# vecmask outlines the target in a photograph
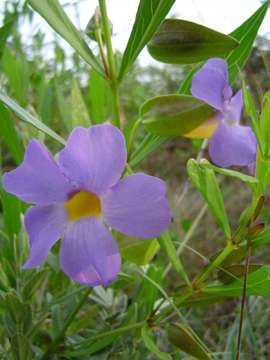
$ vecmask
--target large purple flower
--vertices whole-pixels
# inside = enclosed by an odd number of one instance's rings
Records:
[[[224,167],[229,167],[234,165],[239,166],[249,166],[255,162],[256,154],[256,139],[252,129],[248,126],[240,126],[241,113],[243,105],[242,93],[241,89],[232,97],[232,90],[228,82],[228,76],[227,63],[222,59],[214,58],[207,61],[205,65],[194,75],[192,82],[192,95],[207,103],[217,110],[215,117],[218,121],[218,125],[210,141],[209,148],[209,153],[213,162],[219,166]]]
[[[65,147],[60,153],[58,163],[54,160],[45,146],[36,140],[32,140],[27,147],[23,163],[16,169],[5,174],[3,178],[3,184],[6,191],[35,206],[29,209],[25,216],[25,226],[30,238],[31,253],[24,267],[31,268],[41,265],[46,259],[51,248],[58,239],[63,237],[60,253],[60,262],[65,273],[75,281],[92,286],[101,285],[105,286],[115,279],[120,269],[121,261],[117,245],[107,227],[111,227],[125,234],[143,238],[149,238],[159,236],[170,225],[171,213],[165,196],[166,190],[165,183],[158,178],[138,173],[120,180],[121,173],[124,169],[126,161],[126,149],[123,135],[118,129],[110,125],[96,125],[88,129],[82,128],[75,128],[69,137]]]

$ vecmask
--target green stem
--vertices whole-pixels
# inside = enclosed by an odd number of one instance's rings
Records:
[[[197,288],[207,279],[210,274],[211,273],[221,265],[227,257],[233,251],[234,247],[234,246],[230,241],[226,246],[220,253],[201,273],[194,281],[193,283],[193,287],[196,289]]]
[[[113,98],[113,114],[114,118],[113,121],[114,125],[120,128],[121,124],[120,117],[120,109],[119,90],[119,86],[117,78],[116,70],[115,59],[112,46],[111,36],[111,32],[107,13],[106,2],[105,0],[99,0],[99,4],[103,29],[104,33],[104,40],[106,45],[107,53],[107,58],[109,66],[109,80]]]
[[[119,334],[132,330],[142,327],[146,324],[146,321],[142,321],[142,322],[137,323],[124,326],[116,329],[110,330],[94,336],[90,338],[90,341],[96,341],[108,336],[112,335]]]
[[[56,338],[53,341],[47,350],[42,357],[41,360],[45,360],[50,359],[51,354],[56,350],[63,339],[67,330],[73,321],[75,317],[81,308],[84,304],[92,290],[91,288],[88,288],[83,295],[81,299],[74,309],[67,318],[63,327],[60,331]]]

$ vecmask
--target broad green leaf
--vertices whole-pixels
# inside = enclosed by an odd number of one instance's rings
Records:
[[[2,141],[6,144],[10,151],[14,160],[18,165],[23,159],[23,155],[24,151],[22,142],[16,131],[13,120],[8,109],[1,103],[0,104],[0,137]]]
[[[222,168],[215,166],[205,159],[201,159],[199,163],[201,165],[200,166],[214,170],[215,172],[220,174],[238,179],[248,184],[253,186],[259,183],[258,179],[255,177],[250,176],[237,171],[228,169]]]
[[[239,42],[239,46],[230,53],[226,58],[228,64],[229,70],[229,75],[230,83],[233,83],[238,73],[239,69],[243,68],[251,52],[253,43],[254,43],[257,33],[265,16],[269,4],[267,0],[255,13],[237,28],[230,34],[233,38]],[[189,93],[191,85],[193,74],[201,67],[203,63],[195,66],[186,77],[182,83],[178,93]]]
[[[51,137],[57,141],[62,144],[65,144],[65,140],[60,136],[44,124],[38,119],[33,116],[21,107],[13,100],[5,94],[2,92],[0,92],[0,102],[2,102],[14,112],[15,112],[18,117],[23,121],[30,124],[39,130]]]
[[[92,69],[90,73],[89,80],[89,95],[90,111],[91,121],[97,124],[102,123],[106,121],[108,116],[112,99],[112,95],[110,87],[108,83],[99,73]]]
[[[124,259],[135,263],[140,266],[148,264],[153,258],[159,250],[160,248],[158,241],[155,239],[149,239],[151,240],[140,241],[134,244],[129,245],[125,247],[121,248],[121,254]]]
[[[161,62],[176,64],[184,64],[195,63],[213,57],[222,57],[228,54],[232,50],[238,46],[238,42],[230,36],[221,33],[201,25],[188,21],[177,19],[165,19],[149,43],[147,47],[150,54],[153,58]]]
[[[248,275],[247,282],[247,295],[262,296],[268,298],[270,297],[270,265],[265,265],[256,271]],[[223,295],[227,297],[234,297],[241,296],[243,291],[243,279],[235,280],[229,284],[223,285],[211,285],[207,287],[202,290],[205,294],[219,295]]]
[[[143,123],[147,130],[156,135],[171,136],[177,136],[185,134],[197,127],[207,119],[212,114],[213,110],[210,106],[195,98],[189,95],[167,95],[156,97],[146,101],[142,106],[140,110],[140,114],[143,119]]]
[[[71,118],[72,124],[72,128],[79,126],[86,127],[90,127],[91,123],[88,111],[86,106],[84,100],[78,81],[74,78],[72,84],[72,93],[71,104],[72,114]]]
[[[145,345],[150,352],[155,355],[157,359],[164,360],[172,360],[172,358],[170,355],[159,350],[153,339],[152,330],[146,326],[142,328],[141,333],[142,339]]]
[[[187,164],[187,168],[188,174],[191,180],[195,186],[199,191],[207,203],[209,207],[216,219],[219,225],[223,230],[227,238],[230,238],[231,234],[230,226],[226,212],[222,195],[215,175],[213,170],[201,167],[194,159],[190,159]]]
[[[140,52],[149,41],[152,37],[158,28],[161,23],[164,19],[172,6],[176,0],[140,0],[139,6],[137,12],[135,20],[122,60],[120,69],[119,78],[122,79],[139,54]]]
[[[182,351],[188,354],[197,359],[202,360],[213,360],[211,353],[205,345],[194,332],[191,328],[186,325],[178,323],[173,323],[169,325],[167,332],[169,340],[170,342]]]
[[[261,126],[261,135],[263,142],[264,146],[264,150],[265,156],[269,156],[270,154],[270,91],[267,91],[264,95],[262,108],[261,117],[260,128]]]
[[[90,49],[87,44],[84,40],[82,34],[77,30],[64,11],[58,0],[28,0],[28,2],[34,10],[38,12],[58,34],[66,40],[73,48],[87,63],[95,68],[99,73],[103,74],[102,68],[97,59]]]

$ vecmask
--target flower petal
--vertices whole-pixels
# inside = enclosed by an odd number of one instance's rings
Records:
[[[240,122],[243,105],[243,101],[242,90],[240,90],[232,97],[231,102],[231,112],[233,116],[233,120],[237,122],[238,123]]]
[[[36,140],[32,140],[27,146],[23,163],[14,170],[4,174],[3,179],[3,186],[6,191],[15,195],[24,201],[24,202],[41,205],[46,205],[58,202],[66,201],[68,193],[73,189],[71,185],[61,172],[57,164],[50,154],[45,146]]]
[[[37,206],[30,208],[27,212],[25,216],[25,226],[29,237],[31,249],[30,255],[27,261],[24,265],[24,268],[32,268],[40,265],[47,259],[49,251],[56,241],[62,236],[67,220],[67,216],[63,206],[56,204],[58,205]]]
[[[222,122],[221,122],[218,128],[211,139],[209,146],[209,153],[211,158],[213,162],[219,166],[223,167],[238,166],[247,166],[254,162],[256,157],[256,139],[254,134],[251,128],[247,126],[233,125],[235,126],[229,126]]]
[[[126,161],[126,150],[124,137],[120,131],[115,127],[111,125],[95,125],[88,129],[82,128],[78,128],[74,129],[69,138],[66,147],[61,151],[59,161],[66,175],[77,183],[79,187],[94,193],[99,194],[106,190],[118,181],[124,168]]]
[[[142,174],[135,174],[120,181],[114,186],[101,198],[104,220],[107,225],[125,234],[145,238],[149,238],[161,235],[169,226],[171,219],[171,214],[167,200],[165,196],[166,190],[166,186],[164,182],[158,178]]]
[[[227,66],[226,62],[222,59],[214,58],[207,61],[205,65],[199,70],[194,74],[192,81],[192,87],[191,92],[193,96],[207,103],[217,109],[222,111],[223,107],[224,101],[230,98],[232,91],[228,83],[228,75]]]
[[[117,245],[112,236],[95,217],[87,217],[68,225],[61,247],[60,256],[61,265],[65,273],[73,279],[74,281],[94,287],[98,285],[102,285],[106,286],[115,279],[120,270],[121,260]]]

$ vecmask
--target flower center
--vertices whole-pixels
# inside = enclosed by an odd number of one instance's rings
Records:
[[[101,204],[100,200],[98,196],[92,193],[82,190],[74,195],[68,200],[65,203],[65,209],[67,210],[69,219],[71,221],[75,221],[83,217],[93,216],[97,217],[101,215]]]

